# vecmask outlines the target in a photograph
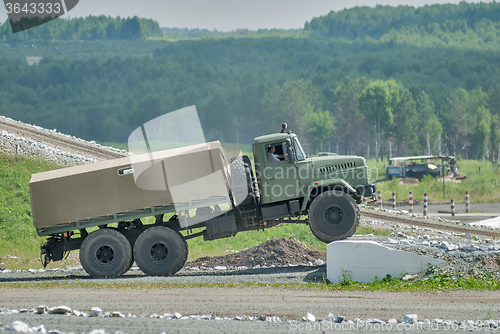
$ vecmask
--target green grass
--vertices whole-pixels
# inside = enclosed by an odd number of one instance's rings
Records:
[[[76,288],[140,290],[192,288],[261,288],[295,290],[332,291],[379,291],[402,292],[427,292],[472,290],[483,291],[500,291],[500,281],[491,277],[475,277],[471,278],[453,277],[446,273],[442,273],[426,277],[417,281],[405,281],[400,278],[393,278],[389,276],[383,279],[375,277],[370,283],[359,283],[345,280],[335,284],[328,284],[325,278],[316,282],[302,283],[256,283],[252,282],[238,283],[154,283],[132,282],[128,283],[104,282],[95,282],[87,280],[76,280],[56,282],[52,281],[38,282],[20,282],[4,283],[0,285],[2,289],[25,288],[33,288],[46,289],[63,288],[72,289]]]
[[[385,167],[388,163],[379,161],[378,163],[372,159],[367,162],[370,168],[371,181],[377,181],[377,190],[381,190],[383,201],[389,201],[392,197],[392,192],[396,193],[396,197],[397,201],[407,201],[409,197],[409,190],[413,191],[413,200],[423,201],[424,193],[427,193],[431,202],[443,201],[448,202],[452,199],[457,203],[465,202],[465,192],[469,190],[471,202],[485,202],[489,203],[496,202],[500,202],[500,170],[490,162],[484,162],[473,160],[463,160],[456,162],[459,169],[459,174],[465,174],[467,178],[459,183],[449,182],[445,182],[445,195],[443,200],[443,182],[441,177],[435,178],[429,177],[425,177],[417,184],[402,184],[399,179],[395,178],[388,181],[385,172]]]
[[[36,260],[39,253],[39,247],[43,243],[43,239],[38,237],[32,223],[29,189],[30,174],[45,171],[60,168],[57,164],[48,162],[45,160],[36,160],[30,159],[20,156],[14,156],[2,153],[0,156],[0,202],[2,206],[0,210],[0,256],[7,265],[16,264],[16,266],[27,266],[32,264]],[[18,259],[7,258],[8,255],[18,257]]]

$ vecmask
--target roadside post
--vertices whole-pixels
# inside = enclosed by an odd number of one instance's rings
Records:
[[[396,210],[396,197],[394,191],[392,194],[392,209],[395,210]]]
[[[411,191],[409,191],[409,213],[413,213],[413,192]]]
[[[379,207],[381,210],[383,206],[382,201],[381,192],[382,191],[378,190],[378,201]]]
[[[428,197],[426,192],[424,195],[423,211],[423,215],[426,216],[427,216],[427,211]]]
[[[452,216],[455,216],[455,206],[454,201],[455,200],[451,199],[451,212]]]
[[[465,196],[465,212],[468,213],[469,213],[469,191],[466,191]]]

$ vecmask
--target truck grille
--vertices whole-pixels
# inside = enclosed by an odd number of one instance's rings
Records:
[[[337,165],[327,166],[319,168],[319,172],[322,173],[334,171],[342,169],[350,168],[355,167],[355,163],[354,162],[350,162],[348,163],[339,164]]]

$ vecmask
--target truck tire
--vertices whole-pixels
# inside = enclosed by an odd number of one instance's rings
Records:
[[[148,229],[139,235],[134,246],[134,257],[137,264],[142,271],[147,275],[160,276],[172,276],[182,268],[187,260],[188,252],[187,244],[179,233],[169,228],[162,226],[157,226]]]
[[[95,231],[85,238],[81,246],[79,256],[81,264],[85,271],[92,277],[99,277],[112,278],[121,276],[130,269],[133,262],[132,251],[131,245],[124,235],[114,229],[104,228]]]
[[[253,204],[253,198],[248,195],[254,193],[254,188],[252,180],[253,176],[251,172],[251,162],[247,156],[239,156],[232,158],[230,163],[231,167],[231,191],[233,195],[236,206],[245,206]],[[244,163],[246,159],[247,163]]]
[[[329,191],[321,194],[314,199],[309,210],[309,225],[312,232],[318,239],[326,243],[338,240],[346,239],[354,234],[359,224],[360,216],[359,208],[351,197],[345,193],[340,191]]]
[[[244,155],[242,158],[245,165],[248,169],[246,172],[250,175],[251,185],[251,193],[253,193],[258,199],[259,195],[259,191],[257,183],[254,176],[253,171],[252,164],[250,159],[248,156]]]

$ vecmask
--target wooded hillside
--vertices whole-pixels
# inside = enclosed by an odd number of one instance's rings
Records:
[[[5,54],[0,65],[0,114],[92,140],[105,141],[125,141],[134,128],[161,114],[194,104],[198,109],[207,140],[218,139],[228,142],[250,143],[255,136],[278,131],[283,121],[301,136],[311,154],[323,150],[367,156],[439,153],[460,155],[464,158],[498,158],[498,118],[500,114],[500,14],[500,3],[436,5],[419,8],[397,7],[355,8],[325,15],[307,22],[303,31],[256,31],[244,36],[202,32],[210,37],[170,42],[146,40],[158,26],[156,22],[139,18],[116,19],[101,17],[52,21],[42,26],[47,35],[35,31],[25,39],[7,32],[5,23],[0,29],[6,46],[0,47],[0,57]],[[24,58],[17,58],[12,51],[29,43],[35,42],[44,39],[44,46],[30,51],[32,55],[45,56],[38,66],[27,66]],[[137,45],[157,49],[148,56],[134,56],[133,44],[115,39],[137,36]],[[135,35],[123,32],[132,20],[141,27]],[[189,38],[189,33],[174,29],[162,30]],[[86,51],[70,56],[72,48]],[[73,42],[61,43],[70,35]],[[51,44],[65,50],[54,51]]]

